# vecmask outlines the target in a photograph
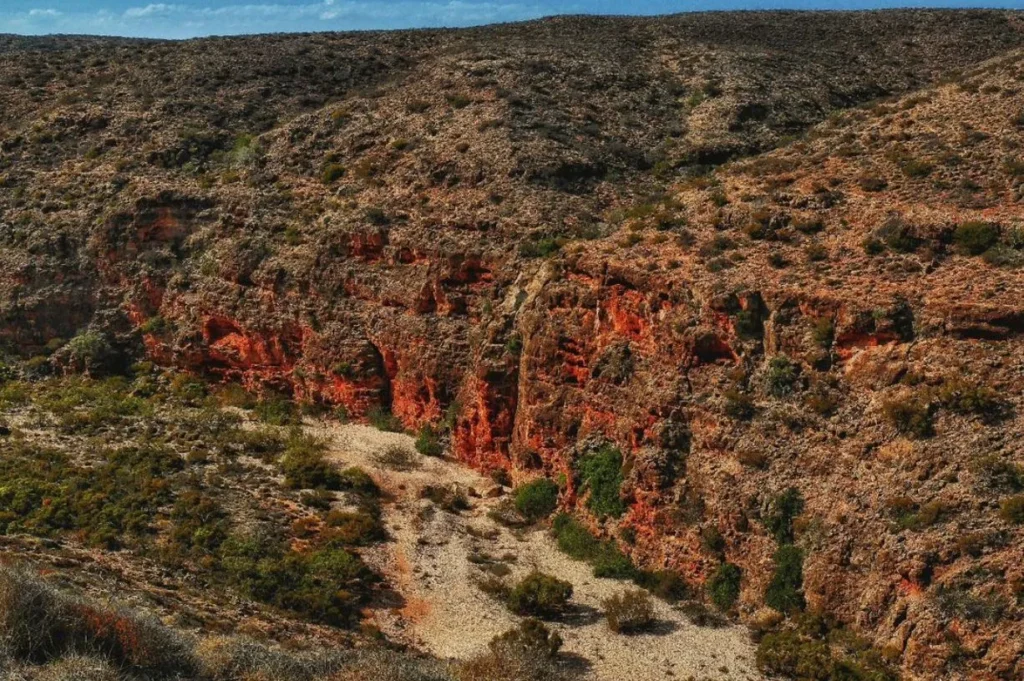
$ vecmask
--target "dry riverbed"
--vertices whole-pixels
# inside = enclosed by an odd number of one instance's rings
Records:
[[[512,581],[536,569],[573,583],[575,610],[569,619],[551,624],[565,640],[563,651],[587,669],[586,678],[598,681],[650,681],[670,679],[760,680],[754,664],[754,647],[745,629],[737,626],[703,627],[694,625],[681,610],[657,600],[658,627],[650,634],[627,636],[611,633],[601,613],[602,600],[633,587],[625,582],[594,577],[589,566],[561,554],[546,529],[509,530],[487,516],[502,499],[494,482],[452,461],[424,457],[415,452],[412,438],[357,425],[318,426],[317,433],[329,442],[329,456],[341,466],[358,465],[370,472],[389,497],[384,506],[385,522],[393,540],[363,553],[365,560],[386,575],[396,591],[393,601],[374,608],[370,617],[387,635],[443,658],[464,659],[482,650],[493,637],[515,626],[518,618],[476,585],[493,571],[508,572]],[[469,492],[470,509],[452,514],[420,496],[426,485],[460,487]]]

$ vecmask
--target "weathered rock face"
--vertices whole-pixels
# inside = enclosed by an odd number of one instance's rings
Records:
[[[720,15],[620,21],[570,19],[475,31],[253,39],[176,45],[61,39],[53,45],[5,37],[2,100],[11,117],[0,124],[0,340],[28,355],[91,325],[162,363],[343,408],[355,418],[384,407],[410,429],[450,420],[452,453],[471,466],[565,479],[562,504],[587,512],[574,467],[583,443],[610,441],[624,454],[623,517],[591,524],[608,535],[636,537],[622,548],[645,567],[675,569],[699,584],[725,559],[744,570],[740,615],[754,616],[771,576],[776,545],[764,519],[774,497],[794,486],[806,501],[795,530],[805,552],[805,598],[900,655],[910,677],[1018,679],[1024,670],[1020,608],[1024,535],[998,516],[998,504],[1020,483],[1024,344],[1021,90],[1022,22],[1016,13],[908,13],[854,15]],[[939,63],[961,69],[1006,52],[954,82],[885,104],[834,116],[795,143],[708,174],[700,166],[761,150],[843,108],[936,81]],[[44,48],[86,64],[100,91],[77,107],[58,98],[72,76],[60,58],[46,69],[27,68]],[[136,72],[126,56],[149,50],[168,90],[134,92],[105,103]],[[957,227],[973,222],[998,227],[982,258]],[[259,53],[245,79],[217,71],[242,51]],[[902,424],[894,404],[921,407],[928,429]],[[208,82],[187,68],[200,49],[209,54]],[[42,104],[17,95],[19,77],[39,89]],[[713,527],[725,546],[709,550],[702,538]],[[143,116],[155,97],[163,114]]]

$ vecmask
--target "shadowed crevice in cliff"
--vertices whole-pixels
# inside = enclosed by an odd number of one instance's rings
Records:
[[[376,405],[370,407],[370,411],[375,407],[388,414],[393,414],[393,398],[392,381],[394,377],[394,367],[389,368],[388,364],[385,359],[385,355],[374,341],[369,341],[366,361],[366,365],[370,373],[380,378],[380,382],[376,394]]]

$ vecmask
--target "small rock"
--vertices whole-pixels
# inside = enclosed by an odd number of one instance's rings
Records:
[[[0,437],[5,437],[11,435],[11,430],[8,426],[0,424]]]
[[[485,490],[483,496],[486,498],[498,498],[504,496],[506,490],[501,486],[496,485]]]

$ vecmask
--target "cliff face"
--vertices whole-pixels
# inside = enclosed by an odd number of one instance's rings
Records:
[[[383,407],[412,430],[450,418],[452,453],[472,466],[566,479],[562,503],[586,512],[573,463],[589,442],[611,441],[624,453],[623,518],[591,523],[611,536],[630,536],[623,548],[643,566],[675,569],[699,584],[725,559],[744,570],[740,614],[754,618],[772,574],[776,543],[764,523],[778,494],[793,486],[805,500],[795,531],[803,549],[805,599],[898,653],[911,677],[1017,678],[1024,670],[1020,611],[1024,534],[998,517],[998,504],[1020,484],[1022,452],[1024,177],[1022,23],[1015,14],[902,12],[852,15],[702,15],[649,20],[561,20],[472,31],[237,39],[173,44],[81,39],[3,40],[0,190],[0,338],[25,355],[90,326],[162,363],[343,408],[354,418]],[[836,113],[879,97],[913,92],[875,106]],[[713,527],[724,537],[724,549],[701,541]],[[946,85],[934,84],[954,69],[966,70]],[[979,617],[963,604],[993,605]]]

